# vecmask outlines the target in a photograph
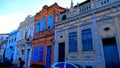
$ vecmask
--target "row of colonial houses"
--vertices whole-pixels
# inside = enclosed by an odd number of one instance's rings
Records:
[[[77,3],[77,5],[73,6],[73,1],[71,0],[71,7],[69,8],[65,8],[61,7],[56,3],[50,6],[44,5],[46,6],[43,6],[42,10],[37,13],[33,16],[28,15],[24,21],[20,23],[19,27],[15,30],[6,35],[7,42],[3,48],[4,48],[4,50],[0,50],[0,58],[6,58],[9,60],[13,60],[12,64],[17,64],[18,62],[18,58],[22,58],[25,62],[24,68],[48,68],[55,67],[64,68],[62,67],[69,68],[73,68],[72,66],[62,65],[62,62],[66,62],[71,63],[79,67],[88,68],[120,68],[120,0],[87,0],[81,3]],[[61,65],[54,65],[58,63],[58,64],[61,63]]]
[[[23,22],[21,22],[18,28],[14,30],[9,33],[5,34],[0,34],[0,40],[1,38],[0,42],[1,40],[0,47],[0,54],[1,52],[0,56],[0,60],[1,58],[0,62],[4,62],[6,60],[12,61],[12,64],[16,64],[19,65],[19,58],[23,58],[21,59],[24,60],[26,64],[25,63],[24,67],[29,68],[30,64],[30,60],[32,51],[32,42],[34,30],[34,16],[28,15]]]

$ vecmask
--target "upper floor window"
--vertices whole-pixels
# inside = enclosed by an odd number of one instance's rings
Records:
[[[44,18],[46,17],[42,18],[41,25],[41,31],[45,30],[46,22],[46,18]]]
[[[40,29],[40,20],[38,20],[36,24],[36,33],[39,33]]]
[[[71,32],[73,33],[69,33],[69,52],[76,52],[77,50],[77,32]]]
[[[0,41],[4,40],[4,36],[1,36],[0,40],[2,40]]]
[[[83,49],[84,51],[88,51],[93,50],[92,35],[91,29],[84,29],[86,30],[82,30],[82,39]]]
[[[54,28],[53,27],[53,19],[54,21],[53,17],[54,17],[52,14],[48,16],[48,29]]]

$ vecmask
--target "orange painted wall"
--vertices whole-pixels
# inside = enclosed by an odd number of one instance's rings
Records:
[[[45,28],[47,29],[41,32],[36,34],[36,25],[35,25],[37,21],[43,18],[44,17],[46,17],[46,26],[47,28],[48,23],[47,25],[48,21],[48,16],[51,14],[55,15],[54,16],[54,23],[55,25],[56,21],[57,12],[61,12],[65,11],[65,9],[57,5],[59,4],[56,3],[48,7],[47,5],[43,6],[42,10],[35,15],[35,19],[34,28],[35,26],[34,31],[34,38],[32,44],[32,48],[42,45],[44,45],[44,51],[43,62],[39,63],[41,62],[35,62],[33,63],[31,60],[31,64],[35,64],[45,65],[46,57],[46,47],[50,45],[51,47],[52,45],[52,51],[51,60],[51,64],[52,64],[54,56],[53,57],[54,53],[53,55],[54,51],[54,48],[53,50],[54,46],[54,28],[51,29]],[[32,53],[33,55],[33,52]]]

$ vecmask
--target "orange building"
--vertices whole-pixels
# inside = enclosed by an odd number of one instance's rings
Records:
[[[59,4],[55,3],[54,4],[48,7],[47,5],[43,6],[42,10],[35,15],[35,19],[34,28],[35,26],[34,31],[34,37],[32,45],[32,49],[31,68],[36,66],[40,68],[41,67],[50,68],[50,67],[53,62],[54,48],[53,50],[54,46],[54,23],[55,25],[57,18],[56,20],[57,13],[61,13],[61,12],[65,11],[65,9],[57,5]]]

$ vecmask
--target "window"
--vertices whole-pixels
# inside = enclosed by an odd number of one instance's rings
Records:
[[[36,46],[33,50],[33,56],[32,61],[35,62],[37,61],[37,57],[38,49]]]
[[[36,33],[39,33],[40,29],[40,20],[38,20],[36,24]]]
[[[86,51],[93,50],[93,48],[92,44],[93,46],[92,41],[92,36],[91,29],[85,29],[87,30],[82,30],[82,38],[83,50]]]
[[[13,37],[14,39],[14,43],[16,40],[16,33],[15,36]]]
[[[41,29],[41,31],[44,31],[45,30],[46,22],[46,18],[44,18],[46,17],[42,18]]]
[[[62,18],[62,20],[66,20],[67,16],[65,15],[63,15]]]
[[[43,61],[43,54],[44,46],[40,46],[39,48],[38,57],[38,61],[41,62]]]
[[[44,46],[41,46],[33,48],[33,54],[32,61],[34,62],[38,62],[36,61],[41,62],[43,61],[43,54]]]
[[[4,35],[3,37],[2,35],[0,40],[2,41],[4,39]]]
[[[29,33],[25,32],[25,39],[27,39],[27,34]]]
[[[51,14],[48,18],[48,29],[54,28],[53,27],[53,15]]]
[[[77,50],[77,32],[71,32],[73,33],[69,33],[69,52],[76,52]]]

